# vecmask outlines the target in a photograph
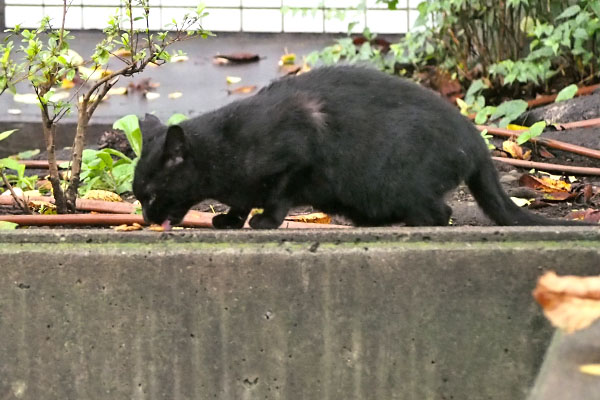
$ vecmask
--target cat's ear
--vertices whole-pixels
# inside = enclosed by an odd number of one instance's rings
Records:
[[[144,142],[149,139],[153,139],[157,134],[163,131],[163,126],[159,118],[152,114],[146,113],[143,120],[140,121],[140,127],[143,137]]]
[[[183,163],[187,147],[184,130],[179,125],[172,125],[168,127],[164,145],[163,156],[163,161],[168,168]]]

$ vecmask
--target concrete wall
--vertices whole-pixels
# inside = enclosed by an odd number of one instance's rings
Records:
[[[342,232],[216,232],[211,230],[170,234],[135,233],[127,234],[93,230],[0,232],[0,399],[169,399],[436,399],[524,399],[532,384],[553,331],[530,296],[536,279],[544,269],[581,274],[598,273],[600,258],[599,235],[594,228],[499,229],[442,229],[353,230]]]

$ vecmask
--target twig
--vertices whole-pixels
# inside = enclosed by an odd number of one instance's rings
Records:
[[[1,169],[0,171],[0,175],[5,186],[7,187],[11,194],[12,198],[11,200],[12,200],[27,214],[31,214],[31,213],[28,206],[26,201],[23,199],[18,198],[18,197],[14,191],[12,186],[8,181],[3,171]]]
[[[560,171],[562,172],[575,174],[582,175],[600,175],[600,168],[581,167],[564,165],[545,163],[521,160],[501,157],[492,157],[493,160],[520,167],[527,168],[532,168],[540,170]]]
[[[554,102],[558,94],[553,94],[551,95],[541,95],[527,102],[530,109],[542,105],[548,104]],[[586,86],[578,88],[577,92],[576,92],[575,96],[587,95],[600,88],[600,84],[595,84],[597,85]]]
[[[559,130],[564,130],[578,128],[585,128],[589,127],[600,126],[600,118],[596,118],[594,119],[584,120],[567,123],[555,124],[555,127]]]
[[[0,221],[4,221],[11,222],[26,226],[76,225],[112,226],[126,224],[130,225],[134,223],[142,225],[147,225],[141,215],[123,214],[65,214],[63,215],[0,215]],[[212,228],[212,219],[214,214],[210,213],[190,211],[178,226],[201,228]],[[349,226],[325,224],[294,222],[295,221],[285,221],[280,228],[303,229],[340,229],[349,228]]]
[[[538,138],[531,138],[530,142],[541,145],[585,156],[592,158],[600,159],[600,150],[596,150],[551,139],[536,137]],[[525,131],[523,130],[515,131],[483,125],[478,125],[476,126],[480,131],[487,130],[487,132],[496,136],[511,138],[517,138]]]

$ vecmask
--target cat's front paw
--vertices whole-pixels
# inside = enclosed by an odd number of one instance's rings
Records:
[[[282,223],[282,221],[277,221],[272,217],[266,214],[256,214],[250,219],[249,224],[253,229],[277,229]]]
[[[243,227],[245,222],[245,218],[236,215],[226,214],[219,214],[214,216],[212,220],[212,224],[214,228],[221,229],[239,229]]]

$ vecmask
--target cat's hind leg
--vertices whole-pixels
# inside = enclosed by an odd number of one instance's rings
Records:
[[[239,229],[243,227],[246,220],[249,214],[250,209],[246,209],[236,208],[232,207],[227,213],[223,214],[219,214],[213,217],[212,222],[214,228],[221,229]]]
[[[451,208],[441,200],[426,200],[417,206],[413,206],[404,216],[403,221],[408,226],[448,226],[452,212]]]

